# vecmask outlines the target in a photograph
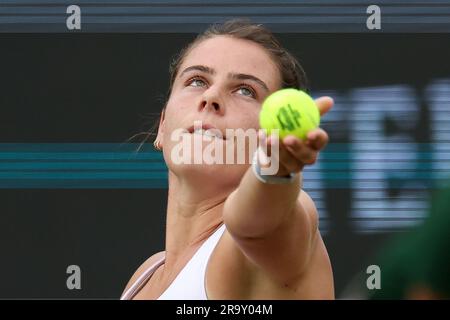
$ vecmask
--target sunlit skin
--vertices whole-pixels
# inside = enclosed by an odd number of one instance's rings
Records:
[[[171,160],[171,151],[176,142],[170,140],[170,134],[176,129],[190,127],[196,119],[210,124],[224,132],[226,128],[259,129],[258,116],[264,97],[281,88],[281,76],[279,70],[265,49],[253,42],[226,36],[217,36],[201,42],[190,51],[181,65],[159,127],[158,137],[169,171],[169,184],[165,249],[166,259],[134,299],[156,299],[163,293],[205,240],[224,222],[227,229],[212,253],[206,272],[205,288],[209,299],[334,299],[333,277],[329,258],[318,229],[318,216],[313,201],[301,188],[301,171],[305,165],[313,164],[328,141],[327,133],[319,128],[309,132],[307,141],[302,141],[294,136],[286,136],[280,143],[280,168],[277,176],[284,176],[290,173],[300,173],[293,183],[280,185],[264,184],[255,177],[249,164],[241,165],[175,165]],[[149,258],[134,274],[127,287],[131,285],[141,273],[161,257],[162,251]],[[332,108],[333,100],[328,97],[321,97],[315,101],[322,116]],[[270,147],[274,139],[270,136],[266,141]],[[159,214],[150,210],[149,214]]]

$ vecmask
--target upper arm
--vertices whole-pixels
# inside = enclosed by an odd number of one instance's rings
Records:
[[[122,295],[134,284],[144,271],[148,269],[150,267],[164,255],[164,250],[160,252],[156,253],[149,258],[143,263],[142,263],[132,276],[130,280],[128,282],[122,294]]]

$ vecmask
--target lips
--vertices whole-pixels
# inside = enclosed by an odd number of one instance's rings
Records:
[[[193,134],[198,134],[210,136],[224,140],[226,140],[225,136],[220,129],[218,129],[215,127],[211,125],[206,123],[204,124],[202,123],[201,125],[197,124],[191,126],[187,128],[188,133]]]

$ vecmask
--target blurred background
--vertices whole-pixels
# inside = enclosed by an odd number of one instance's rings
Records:
[[[181,31],[168,22],[147,33],[138,22],[123,33],[103,31],[104,25],[89,32],[65,33],[44,29],[33,34],[25,20],[25,29],[7,33],[3,16],[0,38],[0,253],[0,298],[96,298],[117,299],[135,269],[152,254],[164,248],[165,216],[167,192],[167,171],[160,153],[153,151],[151,143],[144,144],[139,152],[135,151],[145,136],[130,137],[152,128],[164,103],[168,86],[168,66],[174,55],[196,36],[191,30]],[[366,289],[366,268],[371,265],[383,266],[387,258],[380,254],[396,247],[392,244],[424,226],[432,211],[433,196],[448,185],[450,162],[450,39],[448,33],[390,32],[360,33],[356,31],[305,32],[290,25],[273,24],[273,29],[284,46],[298,57],[310,80],[310,92],[313,96],[330,95],[335,99],[335,107],[322,120],[321,126],[330,134],[330,143],[316,164],[305,169],[304,188],[315,201],[320,217],[320,229],[327,247],[334,271],[337,298],[369,298],[374,294]],[[81,267],[82,290],[68,290],[66,267],[73,264]],[[190,27],[203,31],[203,25]]]

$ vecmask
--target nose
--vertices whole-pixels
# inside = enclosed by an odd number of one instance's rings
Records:
[[[219,114],[223,114],[224,110],[224,106],[220,94],[217,90],[210,88],[203,93],[203,94],[200,106],[200,111],[212,111]]]
[[[203,100],[202,103],[202,109],[205,109],[210,106],[212,107],[210,108],[215,110],[213,111],[220,111],[220,107],[219,103],[215,102],[209,102],[205,100]]]

